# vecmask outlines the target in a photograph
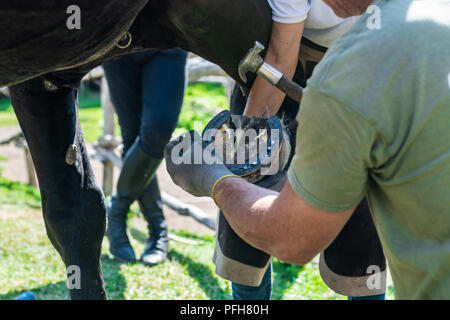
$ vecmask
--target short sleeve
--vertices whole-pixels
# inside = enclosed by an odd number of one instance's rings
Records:
[[[289,24],[290,23],[297,23],[306,20],[308,13],[310,9],[310,5],[308,0],[267,0],[272,9],[273,15],[273,21]]]
[[[324,94],[317,89],[309,86],[305,93],[297,118],[299,124],[297,132],[296,152],[288,172],[288,179],[293,190],[305,201],[312,206],[325,211],[336,212],[342,212],[357,206],[364,197],[368,188],[368,175],[371,157],[371,147],[375,138],[375,131],[370,123],[357,112],[334,99]]]

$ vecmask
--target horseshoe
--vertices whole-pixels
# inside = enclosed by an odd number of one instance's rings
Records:
[[[249,118],[242,116],[231,115],[229,111],[222,111],[211,120],[204,129],[202,136],[205,141],[205,133],[209,130],[243,129],[267,130],[266,140],[261,143],[257,141],[258,149],[256,160],[251,161],[245,156],[245,163],[227,163],[225,164],[231,172],[242,177],[251,183],[255,183],[266,177],[261,171],[265,168],[270,166],[274,161],[278,161],[284,165],[285,161],[281,161],[277,158],[283,154],[282,151],[286,144],[285,140],[287,136],[283,133],[283,127],[279,118],[275,116],[271,116],[267,119],[263,118]],[[264,159],[261,158],[262,153],[266,153],[267,157]],[[278,172],[283,170],[285,168],[279,168]],[[259,150],[261,146],[266,149]],[[214,133],[213,140],[217,136]],[[233,158],[236,159],[236,153]]]

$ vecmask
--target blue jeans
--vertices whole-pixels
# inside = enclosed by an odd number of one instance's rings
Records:
[[[261,283],[259,287],[254,287],[233,283],[232,284],[232,294],[233,300],[270,300],[272,288],[272,263],[271,263],[263,278]],[[385,300],[385,293],[380,295],[363,297],[348,297],[348,300]]]
[[[187,53],[178,49],[165,51],[152,50],[130,54],[122,57],[115,61],[103,65],[110,92],[112,102],[115,108],[121,129],[124,148],[123,153],[125,154],[139,135],[143,151],[153,158],[162,158],[165,146],[169,141],[178,121],[178,117],[181,109],[186,82],[186,72],[185,72]]]
[[[271,263],[265,274],[259,287],[254,287],[233,283],[232,284],[232,294],[233,300],[270,300],[272,289],[272,263]]]

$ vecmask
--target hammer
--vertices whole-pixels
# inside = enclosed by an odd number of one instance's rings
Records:
[[[264,62],[264,61],[260,54],[265,48],[262,44],[255,40],[255,45],[248,52],[240,62],[238,69],[239,74],[244,83],[247,83],[246,72],[253,72],[262,77],[271,84],[279,89],[286,94],[292,99],[297,102],[300,103],[303,93],[303,88],[299,85],[285,76],[279,71],[270,65]]]

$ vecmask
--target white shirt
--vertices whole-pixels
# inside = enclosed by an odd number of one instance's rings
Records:
[[[272,9],[273,15],[273,21],[281,23],[297,23],[305,20],[305,26],[303,36],[313,42],[327,48],[338,38],[347,32],[355,23],[360,17],[341,18],[335,15],[332,9],[321,0],[267,0]]]

